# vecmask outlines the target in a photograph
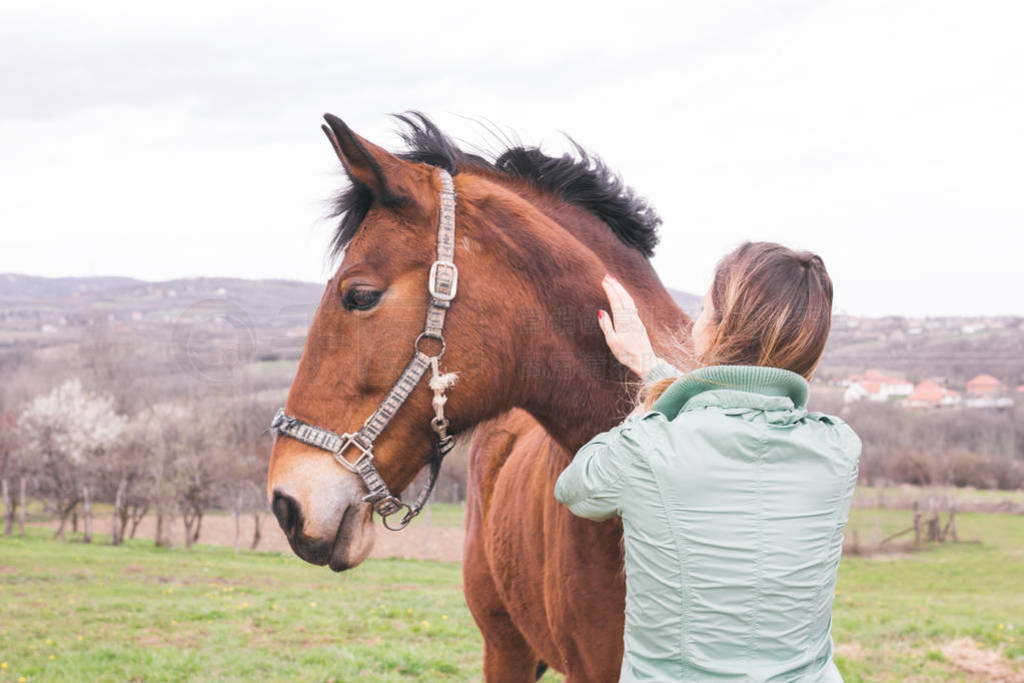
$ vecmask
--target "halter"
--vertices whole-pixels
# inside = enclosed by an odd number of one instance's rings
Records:
[[[437,243],[437,257],[430,267],[428,283],[429,301],[424,329],[414,341],[412,358],[378,407],[356,432],[339,435],[286,414],[283,408],[277,410],[269,430],[332,453],[338,463],[360,476],[368,491],[362,501],[371,503],[387,528],[398,532],[418,515],[435,487],[443,458],[454,447],[454,438],[447,432],[449,421],[444,415],[445,392],[455,380],[455,373],[440,374],[438,363],[445,350],[443,326],[446,313],[457,292],[458,271],[454,263],[455,191],[451,175],[443,169],[437,169],[442,183]],[[373,444],[423,377],[429,367],[433,371],[429,384],[434,393],[432,403],[435,413],[429,424],[434,434],[429,480],[412,505],[402,501],[390,491],[374,464]],[[442,346],[436,355],[430,356],[419,348],[424,337],[437,340]],[[388,517],[404,509],[406,513],[396,527],[388,524]],[[359,454],[354,463],[345,457],[345,452],[354,447]]]

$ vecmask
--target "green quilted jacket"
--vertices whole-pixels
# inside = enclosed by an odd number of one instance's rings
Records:
[[[839,418],[806,410],[808,384],[800,375],[776,367],[714,366],[699,369],[676,380],[646,414],[636,414],[584,445],[556,482],[555,497],[579,516],[599,521],[618,514],[623,522],[627,592],[621,681],[841,681],[832,659],[831,612],[844,531],[857,475],[861,444],[853,430]],[[647,378],[669,375],[674,369],[661,362]]]

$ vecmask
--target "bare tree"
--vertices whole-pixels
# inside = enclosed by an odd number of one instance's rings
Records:
[[[135,417],[133,423],[133,440],[137,445],[136,455],[144,466],[149,505],[154,509],[156,517],[156,528],[154,540],[157,546],[170,545],[169,527],[175,504],[175,493],[172,480],[173,461],[177,453],[180,440],[179,428],[184,422],[184,412],[179,405],[172,403],[161,403],[150,407]],[[134,527],[130,534],[134,535]]]
[[[154,445],[150,430],[153,419],[152,411],[144,411],[129,420],[122,438],[115,448],[111,449],[104,461],[103,479],[106,484],[102,489],[104,499],[113,501],[111,543],[118,546],[125,537],[134,537],[138,524],[148,511],[151,503],[153,483],[150,477],[152,459],[151,449],[162,446]]]
[[[146,457],[151,505],[155,508],[157,519],[157,545],[168,544],[169,520],[175,512],[180,513],[185,529],[184,543],[189,548],[199,537],[204,514],[214,505],[220,484],[223,479],[222,464],[223,441],[215,416],[215,410],[194,400],[182,400],[177,402],[158,404],[138,416],[142,445],[139,452]]]
[[[235,519],[235,550],[239,549],[241,530],[240,518],[243,513],[251,513],[253,520],[253,536],[249,548],[254,549],[259,545],[262,519],[261,515],[267,510],[267,506],[264,482],[271,437],[266,433],[267,416],[272,414],[276,397],[263,399],[250,395],[222,404],[219,418],[224,440],[221,451],[221,470],[224,482],[222,500],[231,509]]]

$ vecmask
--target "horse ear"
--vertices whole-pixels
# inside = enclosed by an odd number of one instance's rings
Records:
[[[402,188],[409,175],[409,164],[389,152],[357,135],[340,118],[328,113],[323,116],[327,124],[321,126],[351,179],[369,188],[376,198],[385,203],[402,203],[410,197]]]

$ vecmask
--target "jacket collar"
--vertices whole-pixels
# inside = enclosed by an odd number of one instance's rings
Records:
[[[808,383],[801,375],[784,369],[763,366],[717,365],[700,368],[684,375],[667,388],[654,404],[652,409],[662,413],[670,420],[675,418],[679,412],[713,406],[771,411],[781,411],[797,409],[800,414],[804,412],[808,396]]]

